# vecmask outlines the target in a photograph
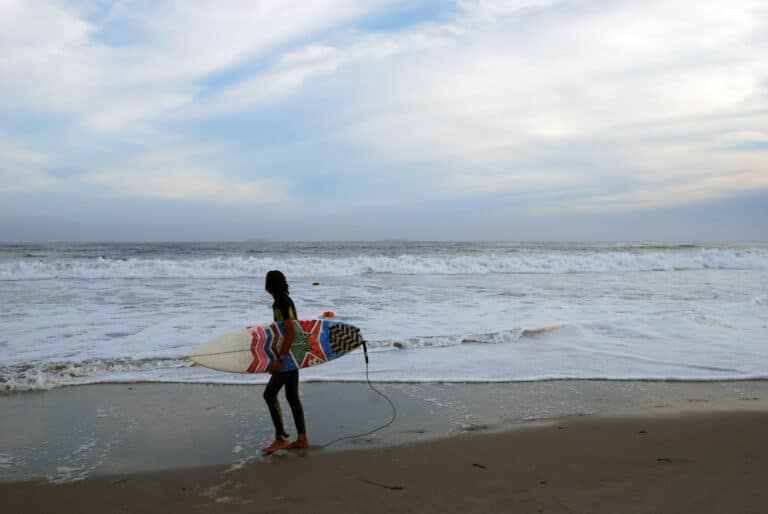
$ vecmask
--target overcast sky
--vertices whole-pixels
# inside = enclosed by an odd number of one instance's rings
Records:
[[[768,4],[763,0],[465,0],[461,1],[359,0],[0,0],[0,241],[49,240],[430,239],[550,240],[554,239],[685,240],[768,240]]]

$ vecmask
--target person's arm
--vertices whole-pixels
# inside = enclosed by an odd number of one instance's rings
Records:
[[[282,323],[284,323],[285,333],[284,341],[280,351],[282,360],[286,356],[292,346],[295,334],[294,324],[292,319],[287,319]]]
[[[280,372],[283,362],[293,343],[295,332],[292,318],[283,321],[285,331],[285,335],[283,339],[283,343],[280,349],[280,357],[272,363],[269,370],[270,374],[275,374]]]

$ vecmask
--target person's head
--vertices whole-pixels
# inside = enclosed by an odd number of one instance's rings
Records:
[[[273,297],[283,293],[289,293],[289,287],[286,278],[282,272],[277,270],[272,270],[267,273],[265,283],[265,290],[273,296]]]

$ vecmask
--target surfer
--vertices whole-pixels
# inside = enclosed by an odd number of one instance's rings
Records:
[[[309,444],[306,432],[303,408],[299,398],[299,371],[281,371],[283,360],[287,354],[294,340],[294,325],[289,322],[284,324],[286,332],[280,358],[273,363],[269,371],[271,376],[263,395],[268,406],[271,418],[275,428],[275,439],[270,446],[263,449],[264,454],[271,454],[281,449],[300,448],[307,448]],[[271,294],[274,300],[273,307],[274,321],[297,320],[295,305],[289,295],[289,288],[284,274],[276,269],[267,273],[265,283],[265,290]],[[298,435],[296,441],[288,442],[289,435],[285,432],[280,405],[278,399],[278,393],[285,385],[286,397],[291,409]]]

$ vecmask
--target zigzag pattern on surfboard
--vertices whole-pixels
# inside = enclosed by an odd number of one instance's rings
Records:
[[[244,373],[267,373],[275,360],[280,354],[280,349],[285,341],[285,322],[274,322],[270,324],[248,326],[210,340],[193,351],[190,358],[198,364],[221,371]],[[364,341],[360,329],[345,322],[325,319],[321,320],[291,320],[294,325],[294,340],[290,350],[283,361],[282,372],[318,365],[341,356],[362,345]]]
[[[359,328],[350,325],[338,324],[334,324],[329,327],[329,337],[332,351],[335,357],[348,352],[361,345],[363,340]]]

